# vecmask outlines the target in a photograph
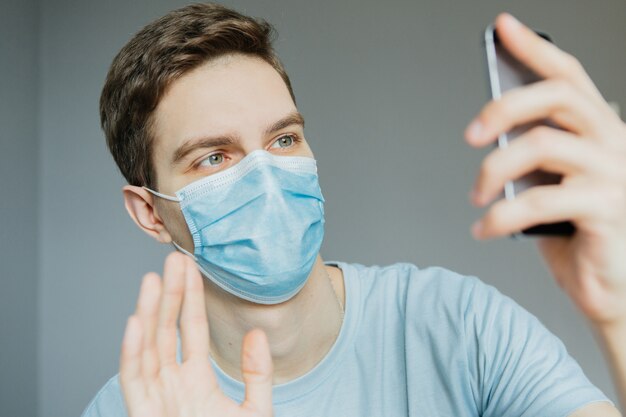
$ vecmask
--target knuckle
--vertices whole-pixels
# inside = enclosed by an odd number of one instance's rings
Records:
[[[484,224],[491,229],[495,230],[499,230],[502,226],[506,218],[506,208],[507,200],[500,200],[492,205],[488,212],[484,215]]]
[[[626,186],[618,184],[596,183],[591,189],[587,189],[586,200],[588,203],[585,208],[585,216],[591,219],[594,218],[599,221],[606,222],[621,221],[626,214]]]
[[[583,68],[583,67],[580,61],[573,55],[569,53],[564,53],[563,60],[563,69],[567,71],[574,72],[580,72]]]
[[[514,108],[514,104],[512,99],[511,101],[511,95],[515,93],[511,92],[504,95],[500,100],[493,102],[492,106],[490,110],[491,116],[498,119],[506,119],[512,115]]]
[[[552,93],[556,96],[562,97],[566,99],[570,98],[573,92],[572,86],[570,82],[564,79],[553,79],[548,82],[549,87]]]
[[[178,282],[167,282],[164,289],[164,294],[167,296],[178,298],[182,297],[184,294],[184,287]]]
[[[526,192],[525,198],[521,199],[522,204],[524,205],[526,209],[533,213],[540,213],[546,211],[547,207],[546,201],[541,194],[538,193],[537,190],[531,189]]]
[[[186,314],[181,317],[181,325],[185,325],[193,327],[197,327],[202,329],[207,326],[207,321],[206,316],[200,313],[195,313],[191,314]]]
[[[169,336],[169,332],[170,330],[175,328],[176,327],[177,319],[176,317],[162,317],[159,322],[158,326],[162,336]]]
[[[497,174],[497,166],[498,158],[500,154],[500,150],[495,150],[486,157],[483,161],[480,168],[480,175],[481,179],[489,178]]]
[[[622,218],[626,213],[626,186],[615,184],[613,185],[607,185],[600,190],[602,196],[600,206],[605,217],[608,218]]]
[[[537,140],[542,140],[543,138],[548,137],[552,133],[552,129],[547,126],[543,125],[533,127],[529,132],[529,135]],[[538,138],[542,138],[542,139],[538,139]]]
[[[484,121],[495,121],[505,119],[509,116],[512,111],[512,105],[511,101],[516,101],[510,99],[510,96],[515,93],[511,91],[503,94],[500,99],[490,101],[483,109],[479,117],[481,119]]]
[[[575,74],[580,72],[583,68],[581,62],[573,55],[569,53],[561,51],[562,53],[561,58],[556,64],[558,68],[559,73],[564,74]]]
[[[528,138],[531,145],[535,152],[542,154],[546,154],[552,150],[554,146],[554,141],[551,135],[551,129],[545,126],[538,126],[529,131]]]

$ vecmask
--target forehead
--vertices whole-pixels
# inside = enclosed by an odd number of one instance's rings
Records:
[[[258,131],[296,109],[285,82],[273,67],[261,59],[238,54],[223,56],[210,61],[187,73],[172,83],[156,108],[153,119],[152,131],[154,136],[154,155],[157,160],[170,154],[187,138],[235,133],[243,137]]]

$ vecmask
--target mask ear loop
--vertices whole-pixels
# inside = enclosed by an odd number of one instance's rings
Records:
[[[190,257],[196,261],[197,259],[194,255],[183,248],[176,243],[177,242],[172,241],[172,244],[177,250]]]
[[[177,202],[181,202],[182,201],[180,198],[173,196],[166,195],[153,190],[145,186],[142,186],[142,188],[154,195],[169,201]]]
[[[154,195],[169,201],[178,202],[182,201],[180,198],[160,193],[149,188],[144,186],[142,186],[142,188]],[[179,245],[174,241],[172,241],[172,245],[179,251],[190,257],[195,260],[197,260],[194,254],[191,253],[186,250]]]

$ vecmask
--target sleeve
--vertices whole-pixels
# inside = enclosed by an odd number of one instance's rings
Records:
[[[96,395],[84,411],[81,417],[128,417],[120,385],[118,375],[112,377]]]
[[[604,401],[612,402],[589,381],[576,361],[569,355],[563,343],[541,324],[539,320],[508,297],[504,296],[494,288],[476,279],[465,313],[465,318],[468,358],[475,399],[483,417],[529,417],[533,416],[552,417],[566,417],[579,408],[591,402]]]

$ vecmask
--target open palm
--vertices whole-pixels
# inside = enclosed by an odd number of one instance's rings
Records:
[[[173,253],[166,259],[162,281],[156,273],[149,273],[144,277],[139,296],[136,313],[129,318],[124,337],[120,365],[120,381],[130,417],[193,417],[197,416],[244,417],[271,417],[272,364],[267,339],[261,330],[253,330],[244,337],[242,353],[242,373],[246,389],[245,401],[241,404],[234,402],[220,390],[209,359],[209,331],[206,313],[202,279],[193,261],[185,255]],[[177,322],[179,315],[182,346],[182,363],[177,363]]]

